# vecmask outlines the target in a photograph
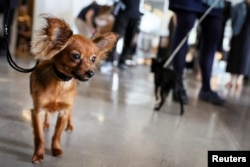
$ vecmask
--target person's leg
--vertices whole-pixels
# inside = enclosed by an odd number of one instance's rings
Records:
[[[127,20],[126,16],[121,15],[117,15],[115,19],[114,27],[113,28],[113,32],[117,33],[119,35],[119,39],[120,38],[124,37],[126,28],[128,23],[128,18]],[[115,54],[116,54],[116,45],[108,55],[107,59],[105,60],[108,62],[113,62]]]
[[[236,88],[240,88],[244,85],[243,84],[244,75],[240,74],[241,75],[237,75],[237,77]]]
[[[185,11],[181,10],[183,11],[176,11],[176,17],[177,21],[175,30],[173,36],[173,40],[171,44],[171,52],[173,52],[178,46],[192,28],[197,17],[196,13]],[[185,105],[186,104],[188,103],[188,98],[186,94],[186,92],[183,86],[183,71],[185,67],[186,61],[186,56],[188,49],[188,47],[187,40],[182,47],[180,49],[175,56],[173,60],[173,66],[178,75],[179,81],[178,81],[182,88],[181,89],[181,98]],[[174,91],[174,95],[173,97],[175,101],[179,101],[180,100],[179,97],[176,92],[178,91]]]
[[[4,5],[0,8],[3,8],[3,25],[2,25],[5,30],[5,23],[7,23],[7,27],[8,41],[10,45],[10,41],[12,36],[13,35],[15,34],[11,34],[11,27],[13,22],[15,11],[15,6],[11,6],[10,2],[11,4],[11,2],[7,0],[3,0],[1,4],[2,5]]]
[[[114,24],[113,29],[112,31],[118,34],[120,39],[121,38],[124,37],[126,27],[127,27],[128,20],[126,16],[122,15],[117,15],[115,19],[115,20]],[[114,48],[109,52],[105,61],[101,66],[100,69],[101,72],[108,72],[112,70],[113,68],[113,63],[117,54],[116,50],[117,48],[115,45]]]
[[[237,79],[237,75],[232,73],[230,75],[230,79],[228,83],[226,85],[227,88],[231,88],[233,86]]]
[[[215,16],[207,16],[201,24],[201,42],[199,60],[202,76],[202,90],[207,91],[211,91],[210,82],[212,72],[212,68],[215,54],[218,44],[222,28],[221,19],[221,17]]]
[[[130,19],[128,22],[125,33],[124,39],[124,43],[123,47],[122,52],[119,59],[119,65],[124,64],[125,64],[125,61],[129,53],[131,53],[132,46],[130,45],[132,45],[132,41],[138,28],[139,20],[140,19]]]
[[[176,47],[177,47],[187,34],[192,28],[196,19],[196,13],[185,11],[176,11],[176,14],[177,22],[173,38],[173,40],[171,48],[172,52],[173,52]],[[185,60],[188,49],[188,46],[187,41],[186,41],[179,51],[178,51],[173,60],[173,65],[174,69],[178,74],[180,79],[183,75],[183,71],[185,67]]]
[[[220,35],[218,46],[217,50],[223,54],[224,50],[223,47],[223,43],[224,35],[226,24],[228,20],[231,16],[231,2],[227,1],[223,2],[225,3],[224,10],[223,8],[222,24],[222,31]]]
[[[212,91],[210,84],[211,75],[212,73],[212,69],[215,53],[217,49],[222,27],[221,21],[222,17],[208,15],[201,24],[201,42],[199,60],[200,65],[201,69],[202,79],[202,85],[201,90],[199,96],[200,99],[206,101],[219,105],[222,105],[225,101],[219,97],[217,93]]]

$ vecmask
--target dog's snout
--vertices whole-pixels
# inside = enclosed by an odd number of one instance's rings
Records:
[[[87,70],[86,75],[88,78],[92,78],[93,77],[95,73],[92,71],[88,71]]]

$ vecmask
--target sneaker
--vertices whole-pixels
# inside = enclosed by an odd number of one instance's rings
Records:
[[[180,93],[180,98],[182,99],[183,103],[184,104],[188,104],[188,100],[189,102],[188,97],[186,93],[186,90],[183,88],[179,88],[180,90],[179,89]],[[177,102],[180,102],[179,95],[178,97],[177,90],[176,89],[178,88],[175,88],[173,94],[173,100]]]
[[[216,105],[223,105],[225,102],[225,100],[220,97],[217,93],[218,92],[210,91],[203,91],[201,90],[199,94],[199,98],[200,100],[209,102]]]

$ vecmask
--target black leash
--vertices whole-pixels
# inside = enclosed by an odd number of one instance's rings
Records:
[[[27,69],[25,69],[17,65],[12,58],[9,48],[8,31],[8,27],[9,17],[11,9],[12,8],[14,8],[16,1],[17,0],[10,0],[10,3],[7,15],[7,17],[4,24],[4,35],[6,47],[7,55],[6,54],[7,60],[10,66],[14,69],[19,72],[25,73],[29,73],[33,71],[36,67],[36,66],[38,63],[38,61],[37,61],[35,66],[31,68]]]

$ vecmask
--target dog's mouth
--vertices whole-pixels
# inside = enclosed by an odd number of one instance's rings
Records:
[[[92,78],[85,75],[81,75],[77,74],[75,71],[73,71],[70,73],[74,76],[73,77],[80,81],[85,82],[90,80],[88,79]]]
[[[85,82],[89,80],[88,78],[76,78],[79,80],[83,82]]]

